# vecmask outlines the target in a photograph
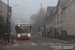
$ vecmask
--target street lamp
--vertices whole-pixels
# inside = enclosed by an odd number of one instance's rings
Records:
[[[16,5],[11,7],[13,8],[19,5]],[[9,14],[13,15],[12,14],[12,13],[9,12]]]
[[[15,7],[19,5],[14,5],[16,6],[12,6],[13,9]],[[12,17],[12,13],[9,12],[9,13]],[[9,22],[11,20],[10,18]]]
[[[8,43],[10,43],[10,38],[9,35],[10,37],[9,32],[9,26],[8,28],[9,24],[9,0],[7,0],[7,20],[6,18],[7,22],[7,33]]]
[[[19,5],[14,5],[16,6],[12,6],[12,8],[17,6]]]
[[[7,31],[8,43],[10,43],[10,38],[9,29],[10,31],[9,22],[9,14],[13,14],[9,12],[9,0],[7,0],[7,20],[6,18],[7,24],[7,29],[6,27]],[[17,6],[16,4],[15,6]]]

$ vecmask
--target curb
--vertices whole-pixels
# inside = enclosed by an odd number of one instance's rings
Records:
[[[16,40],[14,40],[13,44],[11,43],[7,43],[7,45],[5,45],[5,41],[4,41],[2,46],[8,46],[18,44]]]
[[[42,37],[48,39],[59,42],[63,43],[72,44],[72,42],[60,40],[58,39],[49,38],[41,36]]]
[[[9,43],[7,43],[7,45],[5,45],[5,44],[4,42],[3,46],[6,46],[17,44],[14,42],[13,44]]]

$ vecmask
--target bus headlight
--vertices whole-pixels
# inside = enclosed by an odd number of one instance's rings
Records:
[[[19,37],[20,37],[20,34],[16,35]]]
[[[31,37],[31,34],[28,34],[28,37]]]

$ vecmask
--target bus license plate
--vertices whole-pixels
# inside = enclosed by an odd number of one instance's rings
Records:
[[[25,36],[27,34],[22,34],[22,36]]]

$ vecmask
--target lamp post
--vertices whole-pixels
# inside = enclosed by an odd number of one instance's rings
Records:
[[[13,34],[14,32],[13,31],[14,29],[13,28],[14,26],[12,22],[11,22],[13,18],[11,16],[10,20],[11,24],[10,25],[10,31],[12,32],[10,38],[11,36],[11,41],[10,39],[11,43],[12,45],[13,43],[13,38],[14,40]],[[18,6],[16,5],[14,6],[12,6],[12,8]],[[10,13],[11,15],[13,14],[11,13]]]
[[[7,0],[7,20],[6,18],[7,22],[7,35],[8,43],[10,43],[10,39],[9,30],[9,0]]]
[[[16,6],[12,6],[12,8],[17,6],[19,5],[14,5]],[[9,12],[9,14],[13,15],[12,14],[12,13]]]
[[[12,6],[12,8],[17,6],[19,5],[14,5],[16,6]]]
[[[12,35],[11,42],[13,45],[13,32],[12,34],[11,37]]]
[[[6,34],[5,33],[6,37],[5,45],[7,45],[7,33]]]
[[[6,18],[7,24],[7,33],[8,43],[10,43],[10,38],[9,29],[10,31],[9,22],[9,0],[7,0],[7,20]],[[17,6],[16,4],[15,6]],[[13,5],[13,7],[14,7],[14,6]],[[10,12],[10,14],[11,14],[11,13]]]

